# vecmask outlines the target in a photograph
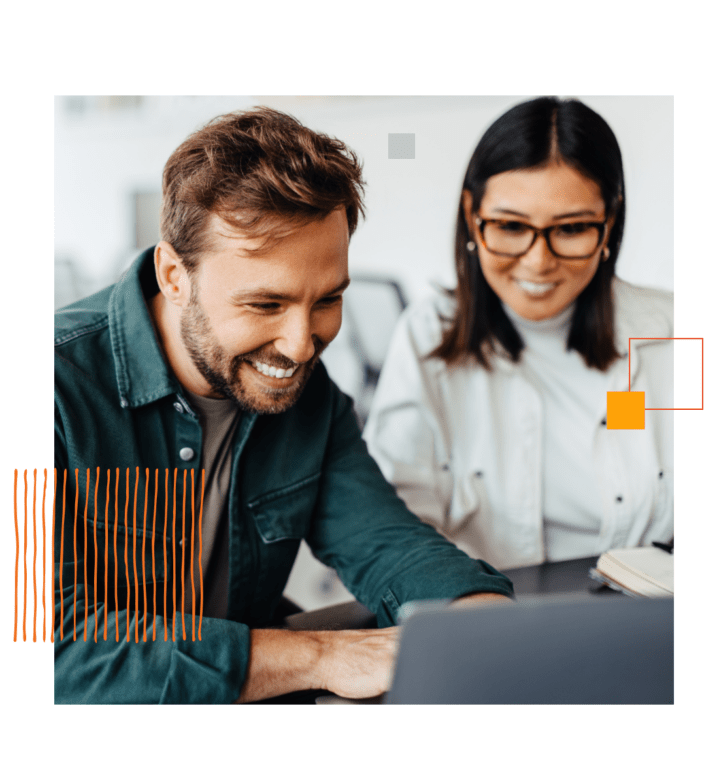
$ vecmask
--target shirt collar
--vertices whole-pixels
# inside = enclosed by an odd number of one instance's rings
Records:
[[[153,247],[146,250],[137,258],[115,286],[110,296],[108,312],[110,336],[117,378],[120,404],[123,408],[133,408],[144,405],[171,394],[180,394],[183,390],[166,362],[148,309],[147,300],[157,288],[154,272]]]

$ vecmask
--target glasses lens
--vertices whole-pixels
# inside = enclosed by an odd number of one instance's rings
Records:
[[[587,257],[592,255],[599,245],[601,234],[601,228],[592,223],[577,222],[560,225],[550,230],[549,237],[551,248],[557,255],[567,257]]]
[[[534,231],[521,222],[513,221],[487,221],[484,227],[483,235],[486,247],[490,251],[499,255],[517,256],[527,251],[531,244],[534,237]]]

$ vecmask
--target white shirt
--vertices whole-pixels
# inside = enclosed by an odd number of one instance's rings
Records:
[[[432,524],[471,555],[503,568],[596,554],[615,546],[634,546],[673,536],[673,412],[647,410],[645,430],[607,430],[606,425],[606,392],[628,390],[628,338],[673,336],[673,302],[666,292],[636,287],[615,279],[615,342],[623,356],[604,374],[588,370],[586,379],[570,353],[565,353],[565,374],[553,377],[541,358],[544,353],[557,360],[558,353],[534,339],[519,365],[500,355],[493,356],[491,373],[476,363],[448,366],[441,359],[426,356],[440,343],[443,319],[452,316],[453,301],[440,296],[409,307],[400,319],[382,372],[364,435],[372,455],[411,510]],[[632,340],[632,391],[645,391],[646,407],[673,408],[673,359],[671,342]],[[572,472],[560,471],[569,450],[575,451]]]

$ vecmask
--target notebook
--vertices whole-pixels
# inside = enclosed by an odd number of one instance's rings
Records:
[[[674,593],[674,555],[655,546],[644,547],[613,549],[601,555],[595,568],[589,570],[592,578],[629,595],[647,597],[672,597]]]

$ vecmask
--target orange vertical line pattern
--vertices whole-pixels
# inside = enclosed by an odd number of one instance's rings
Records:
[[[19,532],[17,512],[17,488],[18,470],[14,469],[14,516],[16,543],[15,578],[15,600],[14,623],[14,643],[17,639],[18,609],[18,586],[19,564],[19,555],[20,551],[19,538]]]
[[[203,505],[204,489],[205,471],[203,467],[201,474],[201,494],[198,526],[199,536],[199,547],[198,560],[200,583],[200,605],[198,627],[198,640],[201,640],[201,626],[203,614],[203,582],[202,559],[202,525]]]
[[[191,585],[192,607],[191,613],[192,619],[192,640],[195,641],[195,592],[194,569],[194,492],[194,467],[191,470],[191,543],[190,566]]]
[[[61,529],[59,568],[60,611],[60,639],[64,639],[64,608],[63,585],[63,570],[64,530],[64,526],[66,503],[66,495],[67,467],[63,474],[63,501],[62,506]]]
[[[53,476],[54,480],[53,497],[52,533],[51,548],[51,601],[51,623],[50,642],[54,642],[55,609],[54,584],[54,567],[55,563],[54,552],[55,530],[55,513],[56,503],[57,481],[57,469],[54,468]]]
[[[41,511],[42,517],[42,534],[43,538],[42,559],[42,596],[43,618],[43,643],[46,639],[46,604],[45,600],[46,560],[46,538],[45,515],[45,506],[47,479],[47,470],[45,467],[44,472],[44,479],[42,503],[42,507]]]
[[[118,607],[119,603],[118,590],[118,567],[117,544],[118,518],[119,517],[118,504],[119,469],[120,468],[116,468],[115,499],[115,513],[114,536],[114,576],[115,598],[115,638],[119,643],[119,622]]]
[[[87,515],[89,498],[90,469],[88,466],[86,473],[86,485],[85,504],[83,522],[84,556],[84,594],[85,610],[84,621],[83,640],[87,642],[87,634],[88,612],[89,607],[88,592],[87,565]]]
[[[137,523],[137,497],[139,482],[139,467],[136,467],[136,473],[134,493],[133,514],[133,534],[132,538],[133,544],[133,566],[135,590],[135,642],[139,643],[139,588],[136,555]]]
[[[106,503],[105,508],[105,546],[104,569],[104,630],[103,639],[107,640],[108,599],[108,570],[109,560],[108,556],[109,544],[109,521],[108,514],[110,494],[110,489],[111,473],[108,467],[107,474]]]
[[[83,524],[84,568],[84,594],[85,610],[84,621],[83,640],[87,642],[87,633],[88,611],[89,606],[88,595],[87,564],[87,516],[89,496],[90,470],[88,466],[86,473],[86,483],[85,504],[83,520]]]
[[[165,475],[165,510],[163,537],[163,608],[164,630],[164,639],[166,642],[168,638],[167,617],[167,585],[168,581],[167,574],[167,554],[166,550],[167,534],[168,500],[168,486],[169,468],[166,468]]]
[[[145,497],[143,523],[142,554],[143,595],[143,607],[144,611],[143,616],[143,642],[147,641],[146,630],[147,608],[146,573],[145,564],[146,523],[148,498],[149,474],[149,468],[146,468],[145,489]]]
[[[76,641],[76,601],[77,579],[77,545],[76,538],[77,516],[79,497],[79,469],[75,468],[76,495],[75,504],[74,526],[73,533],[74,568],[74,582],[73,605],[73,640]]]
[[[27,496],[28,492],[27,481],[27,470],[24,470],[24,597],[23,620],[23,641],[26,641],[26,624],[27,602],[27,516]]]
[[[183,469],[183,489],[182,512],[182,536],[180,544],[182,549],[181,558],[181,612],[183,639],[186,640],[185,615],[185,529],[186,487],[186,480],[187,470]]]
[[[97,498],[99,482],[99,476],[100,468],[96,467],[96,477],[94,499],[94,523],[93,527],[94,547],[94,641],[97,642],[97,577],[98,557],[97,534]]]
[[[156,467],[155,476],[155,485],[153,517],[152,538],[152,572],[153,594],[153,642],[156,638],[156,582],[155,559],[155,534],[157,501],[158,491],[158,477],[159,469]]]
[[[175,641],[176,611],[176,544],[175,540],[176,524],[176,496],[177,470],[175,467],[173,477],[173,520],[172,531],[173,565],[173,608],[172,631],[172,640]]]
[[[33,642],[37,642],[36,624],[37,620],[37,595],[36,572],[37,548],[36,506],[37,474],[37,469],[33,469],[33,474],[33,575]]]
[[[129,466],[126,470],[126,488],[125,515],[124,519],[125,523],[125,542],[124,557],[127,592],[126,619],[126,641],[130,642],[130,602],[131,596],[129,572],[128,551],[128,539],[129,535],[128,522],[128,518],[129,498],[130,494],[129,487]]]

